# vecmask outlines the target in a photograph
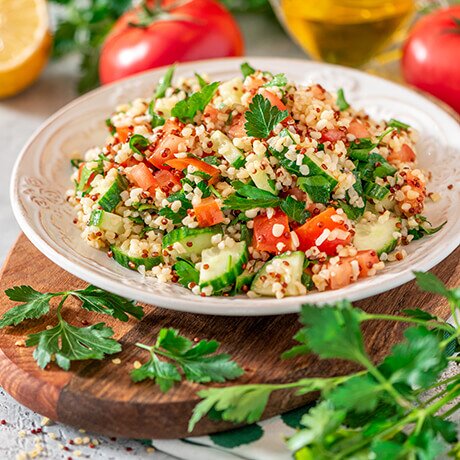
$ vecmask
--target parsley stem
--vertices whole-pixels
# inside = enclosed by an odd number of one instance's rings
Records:
[[[456,332],[446,339],[444,340],[440,343],[440,347],[443,349],[452,341],[458,339],[456,338],[460,337],[460,328],[456,330]]]
[[[451,332],[451,326],[446,323],[435,321],[435,322],[413,318],[402,316],[396,316],[381,314],[367,314],[367,312],[364,316],[364,320],[386,320],[398,322],[404,322],[418,324],[426,326],[431,323],[431,324],[435,325],[441,329]]]
[[[63,321],[61,314],[61,312],[63,305],[67,298],[69,294],[68,292],[64,292],[60,302],[58,306],[56,311],[56,315],[60,323],[61,322]]]
[[[150,346],[140,343],[136,343],[135,346],[136,346],[143,349],[148,350],[146,351],[152,352],[154,348],[154,346]]]
[[[460,410],[460,402],[456,404],[444,413],[442,415],[443,418],[447,418],[453,414],[457,411]]]

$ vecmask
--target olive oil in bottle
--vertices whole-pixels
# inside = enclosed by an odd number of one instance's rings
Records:
[[[404,24],[414,10],[414,0],[279,0],[283,19],[288,29],[297,41],[312,57],[329,62],[356,67],[360,67],[374,57],[390,43],[398,29]]]

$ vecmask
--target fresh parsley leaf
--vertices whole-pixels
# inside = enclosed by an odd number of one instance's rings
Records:
[[[178,277],[178,282],[184,286],[188,287],[190,283],[199,284],[199,271],[195,267],[190,261],[184,259],[180,259],[174,264],[173,269],[175,270]]]
[[[48,313],[50,308],[50,300],[58,294],[46,293],[41,293],[26,285],[22,285],[4,291],[11,301],[25,302],[12,308],[3,314],[0,320],[0,329],[7,326],[16,325],[27,319],[36,319]]]
[[[416,271],[414,273],[418,285],[422,290],[433,293],[441,295],[447,298],[451,298],[451,291],[445,287],[444,283],[437,277],[433,274],[428,272],[424,272]]]
[[[301,315],[301,322],[307,326],[304,331],[305,344],[309,346],[311,350],[322,358],[340,358],[354,361],[362,363],[363,359],[366,355],[362,334],[360,328],[360,323],[364,319],[364,315],[362,311],[355,308],[347,301],[340,301],[333,305],[324,305],[320,307],[310,304],[306,304],[302,306]]]
[[[105,121],[106,125],[109,129],[110,134],[113,135],[116,133],[116,129],[111,120],[111,118],[107,118]]]
[[[77,298],[82,302],[81,307],[87,310],[110,315],[111,316],[122,321],[128,321],[130,315],[138,319],[142,319],[144,315],[142,307],[136,304],[136,302],[106,291],[89,284],[89,286],[83,290],[69,291],[69,294]]]
[[[195,77],[196,77],[201,89],[202,89],[208,84],[204,78],[199,74],[195,72]]]
[[[392,349],[391,354],[387,356],[381,366],[379,367],[383,374],[393,383],[403,383],[415,389],[428,387],[436,381],[440,373],[447,367],[447,361],[442,349],[440,347],[440,340],[435,333],[423,327],[413,327],[407,329],[404,334],[406,341],[396,345]]]
[[[175,381],[182,379],[177,369],[181,369],[186,380],[199,383],[216,382],[221,382],[234,379],[242,375],[243,371],[235,362],[231,361],[228,354],[215,354],[219,346],[217,341],[202,340],[195,344],[187,338],[180,335],[177,330],[164,328],[160,330],[155,345],[150,346],[136,344],[142,348],[148,350],[151,356],[150,361],[132,374],[133,380],[138,381],[148,378],[155,379],[163,391],[169,390]],[[159,360],[158,356],[164,357],[172,361],[167,366]],[[176,368],[176,372],[172,371],[172,367]]]
[[[219,166],[220,162],[218,158],[214,156],[209,156],[201,158],[201,160],[211,165],[215,166]]]
[[[152,110],[150,110],[150,104],[149,106],[149,113],[151,116],[152,117],[150,123],[152,128],[157,128],[155,127],[163,126],[165,123],[165,119],[161,116],[157,114]]]
[[[247,184],[243,185],[237,186],[236,193],[225,199],[223,203],[225,207],[236,210],[245,211],[259,207],[262,208],[275,207],[279,205],[281,201],[278,197],[267,191],[259,189],[251,185]]]
[[[382,385],[377,383],[370,375],[366,374],[361,376],[357,376],[350,379],[343,384],[337,387],[328,395],[328,399],[332,402],[335,408],[350,411],[352,410],[358,413],[369,412],[375,410],[382,397],[386,397],[386,392]]]
[[[259,94],[256,94],[249,106],[249,110],[245,114],[246,119],[245,128],[248,136],[252,136],[258,138],[267,138],[276,125],[288,117],[289,114],[287,110],[282,111],[277,107],[272,105],[269,100]]]
[[[363,214],[365,209],[365,207],[361,207],[361,208],[353,206],[342,200],[338,200],[337,202],[339,207],[343,210],[348,218],[355,221],[359,219]]]
[[[337,92],[337,101],[336,101],[340,111],[343,111],[349,108],[350,106],[348,102],[347,102],[345,98],[344,91],[341,87]]]
[[[249,63],[245,62],[240,66],[240,67],[244,78],[256,72],[256,71]]]
[[[180,119],[181,121],[186,122],[193,120],[197,112],[202,112],[212,99],[220,83],[215,81],[214,83],[208,84],[199,91],[195,93],[183,100],[178,102],[173,108],[171,112],[171,115]]]
[[[140,155],[144,156],[143,152],[149,145],[150,144],[147,138],[139,134],[135,134],[129,138],[129,146],[132,151]]]
[[[310,215],[309,211],[305,209],[305,203],[297,200],[293,196],[289,195],[280,203],[280,207],[283,212],[292,220],[301,224],[305,223],[306,220]]]
[[[391,118],[387,124],[388,127],[392,127],[397,129],[400,130],[407,130],[411,128],[411,126],[396,119]]]
[[[376,147],[376,144],[371,141],[370,139],[366,138],[361,138],[351,142],[348,148],[348,153],[351,158],[357,160],[363,161],[367,161],[370,151]]]
[[[69,324],[59,316],[59,322],[55,327],[30,335],[26,342],[26,347],[36,347],[34,351],[33,356],[40,368],[45,368],[54,355],[57,365],[65,370],[69,370],[71,361],[79,360],[96,359],[101,360],[108,354],[118,353],[121,349],[121,345],[116,341],[111,338],[113,335],[113,330],[102,323],[82,328],[75,327]]]
[[[288,81],[286,75],[282,73],[275,75],[272,80],[264,84],[263,87],[275,87],[273,86],[279,87],[285,87]]]
[[[430,223],[426,221],[425,217],[425,221],[420,224],[419,227],[409,229],[408,232],[409,234],[414,236],[413,240],[417,240],[420,239],[425,236],[434,234],[441,230],[447,222],[448,221],[446,221],[437,227],[432,227]]]
[[[76,169],[78,169],[80,166],[84,161],[85,160],[77,159],[71,159],[70,162],[72,167]]]
[[[189,422],[188,430],[192,431],[198,421],[213,409],[218,410],[222,420],[231,421],[238,423],[244,422],[251,423],[259,420],[266,406],[269,397],[273,389],[273,385],[244,385],[242,386],[232,386],[221,388],[211,388],[199,391],[198,394],[203,400],[195,406],[192,417]]]
[[[252,241],[252,235],[253,237],[252,231],[246,226],[248,225],[241,225],[240,234],[241,234],[240,241],[245,241],[248,247],[251,245]]]
[[[331,185],[329,181],[323,176],[317,175],[318,176],[301,177],[297,179],[297,184],[301,190],[305,191],[309,196],[311,200],[315,203],[321,203],[325,204],[329,202],[330,198],[331,191]]]

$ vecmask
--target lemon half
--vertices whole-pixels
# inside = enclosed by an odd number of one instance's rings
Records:
[[[4,98],[18,93],[33,83],[39,76],[48,59],[51,46],[51,35],[49,31],[49,25],[47,9],[45,0],[0,0],[0,98]]]

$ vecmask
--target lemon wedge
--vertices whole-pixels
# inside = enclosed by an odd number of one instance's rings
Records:
[[[45,0],[0,0],[0,98],[15,95],[33,83],[39,76],[48,59],[51,46],[51,35],[49,31],[49,25],[47,9]]]

